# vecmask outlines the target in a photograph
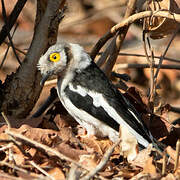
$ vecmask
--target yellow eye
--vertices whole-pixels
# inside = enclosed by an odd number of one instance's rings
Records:
[[[56,62],[60,60],[60,54],[56,52],[56,53],[49,54],[51,55],[49,57],[50,61]]]

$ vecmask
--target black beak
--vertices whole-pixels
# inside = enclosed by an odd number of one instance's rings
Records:
[[[40,80],[40,85],[43,86],[46,80],[50,77],[51,73],[45,73],[47,74],[43,74],[42,77],[41,82]]]

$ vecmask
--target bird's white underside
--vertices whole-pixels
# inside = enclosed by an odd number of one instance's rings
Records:
[[[116,142],[119,136],[119,133],[104,123],[97,119],[92,116],[83,110],[79,109],[75,106],[72,103],[66,96],[62,91],[59,95],[60,98],[63,104],[71,115],[77,120],[79,124],[86,128],[89,135],[92,135],[97,134],[103,136],[107,136],[114,142]],[[101,94],[96,92],[90,91],[91,90],[88,91],[84,88],[78,85],[75,89],[71,83],[69,83],[69,86],[70,90],[79,94],[84,97],[88,94],[93,100],[93,105],[97,107],[102,107],[108,114],[111,117],[120,124],[121,124],[121,129],[123,134],[123,130],[127,131],[127,129],[135,136],[139,143],[146,147],[149,145],[148,141],[145,139],[132,128],[122,119],[113,107],[111,107]],[[97,129],[96,127],[101,127]]]

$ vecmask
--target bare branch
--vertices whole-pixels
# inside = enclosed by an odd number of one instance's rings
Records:
[[[180,140],[179,138],[176,144],[176,156],[174,168],[174,172],[177,168],[179,163],[179,158],[180,154],[179,156],[180,150]]]
[[[16,52],[12,39],[10,34],[10,30],[8,29],[9,27],[8,26],[6,27],[7,29],[8,34],[7,35],[10,42],[10,44],[13,50],[15,56],[19,64],[21,65],[21,62]],[[2,12],[5,23],[6,25],[8,22],[6,12],[5,5],[4,4],[4,0],[1,0],[2,4]]]
[[[160,56],[159,64],[156,72],[154,76],[155,80],[155,84],[156,83],[158,74],[161,68],[161,66],[163,62],[164,57],[165,57],[168,50],[172,42],[177,34],[178,30],[179,32],[179,27],[173,34],[164,52],[162,56]]]
[[[0,65],[0,69],[1,69],[4,63],[8,53],[9,49],[11,45],[11,43],[6,43],[6,40],[5,42],[8,46],[3,58],[3,59]],[[18,23],[15,27],[13,32],[11,38],[12,39],[18,26]],[[18,49],[14,47],[15,51],[16,50]]]
[[[125,63],[123,64],[118,64],[116,65],[117,69],[121,69],[132,68],[142,68],[140,69],[145,68],[150,68],[150,65],[148,64],[132,64],[134,63],[130,64]],[[166,65],[168,64],[163,64],[162,66],[161,64],[161,69],[171,69],[180,70],[180,65],[172,64],[170,64]],[[154,68],[158,68],[158,64],[154,64]]]
[[[0,45],[2,44],[5,39],[8,35],[16,21],[19,15],[25,4],[27,0],[18,0],[18,1],[15,6],[9,17],[7,22],[2,28],[0,34]],[[4,2],[1,0],[1,4],[2,3]]]
[[[19,141],[23,142],[32,147],[34,147],[38,149],[40,151],[44,153],[50,154],[50,155],[52,154],[58,157],[62,160],[65,160],[75,164],[79,167],[84,168],[82,169],[86,169],[87,168],[83,166],[79,163],[57,151],[52,148],[51,148],[48,146],[35,141],[28,138],[21,134],[14,132],[16,131],[9,130],[4,131],[9,135],[15,138],[19,139]]]
[[[124,30],[118,31],[118,32],[116,36],[113,39],[105,51],[102,55],[97,62],[97,64],[101,64],[98,62],[102,62],[100,63],[105,65],[102,68],[102,69],[108,77],[109,76],[110,76],[112,69],[115,63],[119,52],[121,48],[128,30],[129,26],[127,26],[122,29]],[[129,0],[127,6],[126,12],[124,17],[125,19],[127,18],[134,13],[136,5],[136,1],[138,0]],[[104,63],[105,62],[107,63]]]
[[[118,142],[117,142],[111,147],[107,150],[100,162],[96,167],[96,168],[91,171],[83,178],[80,180],[88,180],[90,179],[100,171],[107,163],[111,155],[114,150],[115,147],[118,146],[121,141],[121,139],[119,139]]]
[[[137,13],[133,15],[112,27],[110,31],[108,32],[102,37],[99,40],[93,48],[91,52],[91,58],[94,60],[99,51],[109,39],[113,37],[116,33],[117,32],[123,28],[123,27],[128,26],[138,20],[148,17],[152,16],[155,17],[162,17],[171,19],[179,23],[180,23],[180,14],[178,14],[166,11],[159,11],[155,12],[149,11],[142,11],[144,12]]]
[[[37,169],[43,174],[49,178],[49,179],[53,180],[55,179],[44,170],[33,161],[28,162]]]
[[[36,23],[34,33],[33,39],[24,61],[23,60],[22,66],[18,69],[16,73],[8,77],[4,84],[3,95],[3,100],[1,109],[8,115],[13,115],[14,117],[23,118],[27,116],[34,106],[38,98],[42,88],[39,83],[41,78],[40,72],[38,72],[37,67],[37,63],[41,55],[46,51],[48,47],[56,43],[58,28],[59,22],[62,17],[61,11],[59,9],[65,1],[63,0],[48,0],[47,5],[43,4],[41,8],[40,4],[38,4],[42,1],[37,1],[38,8],[37,9]],[[44,9],[40,11],[39,8]],[[46,3],[43,0],[42,3]]]
[[[125,53],[121,52],[117,55],[122,56],[129,56],[142,57],[146,57],[146,55],[133,53]],[[164,60],[175,62],[180,63],[180,60],[172,58],[166,57],[165,55]],[[155,56],[153,57],[159,59],[162,57],[160,56]],[[96,55],[100,55],[103,53],[101,52],[100,52]]]

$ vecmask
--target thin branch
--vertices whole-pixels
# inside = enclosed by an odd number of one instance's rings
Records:
[[[133,53],[125,53],[121,52],[117,55],[122,56],[131,56],[142,57],[146,57],[146,55]],[[165,58],[163,59],[168,61],[180,63],[180,60],[167,57],[163,57]],[[153,57],[159,59],[162,57],[160,56],[155,56]],[[102,52],[100,52],[96,55],[102,55]],[[149,57],[151,57],[150,55]]]
[[[4,41],[5,39],[8,35],[15,23],[17,19],[25,4],[27,0],[18,0],[18,1],[15,6],[10,15],[8,18],[8,20],[2,28],[0,34],[0,46]],[[1,4],[3,4],[3,0],[1,0]]]
[[[4,63],[6,58],[11,45],[11,43],[8,43],[8,46],[2,61],[0,65],[0,69],[1,69]],[[18,25],[17,23],[12,34],[12,37],[10,38],[14,38],[13,37],[18,26]]]
[[[167,154],[166,150],[164,150],[163,155],[162,169],[162,175],[165,175],[166,171],[167,163]]]
[[[28,54],[27,53],[20,49],[16,47],[15,48],[14,46],[15,50],[24,55]],[[9,46],[10,46],[10,43],[6,41],[4,41],[5,44]],[[24,50],[26,50],[25,48]],[[17,25],[18,25],[18,24],[17,23]]]
[[[101,60],[101,64],[105,64],[101,68],[105,73],[108,77],[110,76],[112,69],[115,63],[119,52],[121,48],[128,30],[129,28],[129,26],[124,27],[120,32],[119,30],[118,32],[104,52],[97,62],[97,65]],[[136,5],[136,1],[138,0],[129,0],[127,6],[126,12],[124,16],[124,19],[128,18],[131,15],[135,12]]]
[[[9,121],[4,112],[1,112],[1,114],[3,117],[8,127],[8,131],[9,129],[10,131],[11,125]]]
[[[10,44],[9,43],[5,53],[1,63],[0,65],[0,69],[1,69],[4,63],[10,48]]]
[[[12,138],[13,139],[7,139],[9,140],[5,139],[0,139],[0,143],[11,143],[15,145],[16,147],[17,145],[17,147],[21,152],[22,154],[30,159],[32,159],[32,156],[28,153],[26,153],[22,147]]]
[[[11,130],[6,130],[5,132],[9,135],[13,137],[18,139],[26,144],[27,144],[32,147],[34,147],[41,151],[41,152],[49,154],[53,154],[63,160],[65,160],[75,164],[79,167],[80,167],[87,170],[86,167],[85,167],[79,163],[70,158],[55,150],[46,145],[40,143],[30,139],[26,137],[21,134],[15,132]]]
[[[2,161],[0,161],[0,165],[6,166],[16,170],[22,172],[26,174],[30,174],[30,172],[19,167],[14,164],[9,163]]]
[[[7,149],[11,148],[13,144],[11,143],[8,144],[0,148],[0,151],[5,151]],[[1,146],[2,146],[2,145],[1,144]]]
[[[10,33],[9,26],[7,25],[6,28],[8,33],[7,34],[8,38],[10,42],[10,44],[13,50],[15,56],[19,64],[21,65],[21,62],[16,52],[12,39]],[[4,1],[5,0],[1,0],[2,6],[2,12],[5,23],[6,24],[8,24],[8,22],[6,12]]]
[[[144,12],[137,13],[131,16],[120,23],[112,27],[109,33],[113,33],[113,34],[120,30],[122,27],[127,26],[133,23],[138,20],[142,19],[143,18],[152,17],[150,16],[157,17],[161,17],[171,19],[177,22],[178,23],[180,23],[180,14],[173,13],[168,11],[160,10],[154,12],[150,11],[142,11]]]
[[[146,57],[148,64],[149,62],[150,70],[150,89],[149,98],[148,96],[149,104],[150,102],[152,106],[153,104],[151,103],[155,101],[153,101],[155,91],[153,90],[155,90],[154,86],[155,88],[154,79],[154,64],[153,51],[151,47],[149,38],[147,36],[147,40],[150,52],[151,52],[151,54],[150,59],[147,52],[146,43],[146,32],[144,29],[143,34],[143,40],[144,50]],[[153,105],[151,108],[152,114],[154,110],[154,109]],[[143,29],[145,28],[145,23],[142,25],[144,26]]]
[[[174,168],[174,172],[177,168],[179,163],[179,159],[180,153],[179,155],[180,151],[180,140],[179,138],[176,144],[176,156]]]
[[[109,39],[113,37],[115,33],[107,32],[104,36],[99,39],[99,40],[95,45],[92,50],[90,54],[92,60],[94,60],[96,56],[99,51]]]
[[[162,17],[171,19],[177,21],[175,22],[180,22],[180,14],[178,14],[166,11],[159,11],[155,12],[149,11],[146,11],[142,12],[134,14],[133,15],[112,27],[110,31],[108,32],[102,37],[99,40],[93,48],[91,52],[91,58],[94,60],[99,51],[109,39],[113,37],[116,33],[117,32],[123,28],[124,26],[128,26],[136,21],[141,19],[144,18],[149,17],[153,15],[155,17]]]
[[[150,68],[150,65],[148,64],[136,64],[130,63],[132,64],[124,63],[122,64],[117,64],[116,67],[118,69],[134,68],[139,68],[141,69],[146,68]],[[180,70],[180,65],[172,64],[170,64],[166,65],[168,64],[163,64],[162,66],[161,64],[161,69],[171,69]],[[154,64],[154,68],[158,68],[158,64]]]
[[[111,147],[107,150],[100,162],[96,167],[97,168],[95,168],[86,175],[85,177],[81,178],[81,180],[88,180],[92,178],[94,176],[101,170],[102,170],[102,169],[107,163],[111,155],[114,150],[115,147],[118,146],[121,141],[121,139],[119,139],[118,142],[117,142]]]
[[[155,82],[156,84],[158,74],[161,68],[161,66],[163,62],[163,60],[172,42],[177,34],[179,30],[179,27],[173,34],[165,50],[163,54],[160,58],[158,67],[154,77],[155,78]]]
[[[15,117],[22,118],[27,116],[30,112],[34,106],[39,97],[39,95],[42,89],[39,82],[40,82],[41,76],[39,71],[37,71],[37,63],[40,57],[47,49],[51,45],[56,43],[58,29],[61,12],[62,12],[60,8],[62,4],[66,0],[55,0],[51,1],[50,0],[46,1],[37,1],[37,10],[36,23],[35,23],[33,39],[27,53],[26,57],[22,64],[15,73],[11,75],[10,81],[5,81],[4,85],[3,94],[3,99],[1,107],[6,114],[10,114]],[[12,102],[16,101],[19,106],[15,107]],[[17,93],[17,86],[19,87]],[[39,3],[42,2],[42,4]]]
[[[44,170],[33,161],[28,162],[37,169],[43,174],[49,178],[49,179],[53,180],[55,179]]]

